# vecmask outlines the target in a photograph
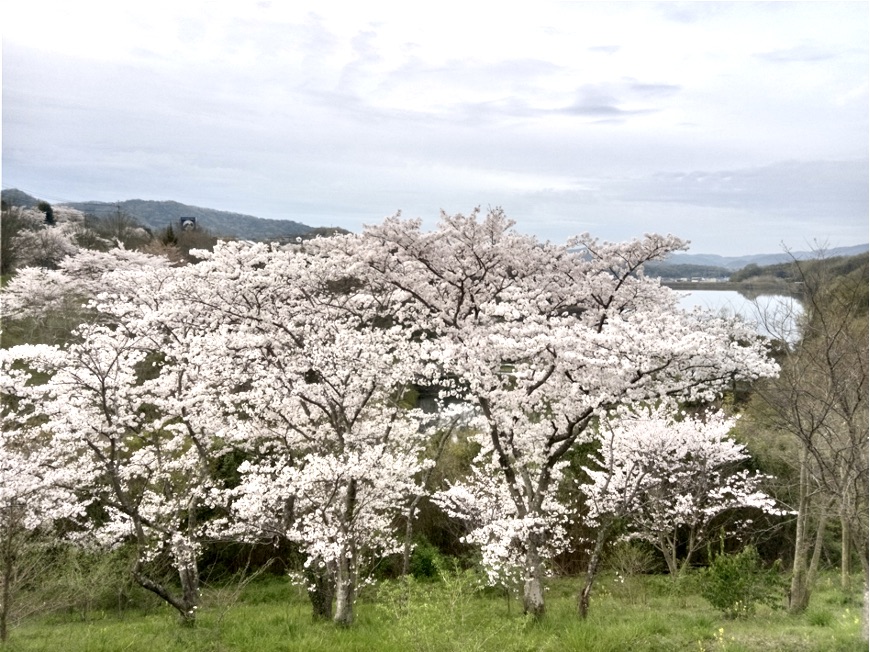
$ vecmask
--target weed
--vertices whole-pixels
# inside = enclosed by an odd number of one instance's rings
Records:
[[[814,609],[807,611],[806,616],[807,622],[811,625],[818,627],[830,627],[834,621],[834,615],[829,611],[825,609]]]

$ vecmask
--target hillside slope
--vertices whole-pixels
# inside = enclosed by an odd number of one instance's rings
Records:
[[[284,238],[304,235],[312,231],[312,227],[290,220],[278,220],[259,218],[254,216],[187,205],[174,201],[159,201],[134,199],[116,203],[98,202],[72,202],[67,205],[86,213],[102,216],[115,213],[119,209],[153,231],[161,231],[170,225],[178,226],[182,217],[195,217],[197,225],[208,230],[217,235],[237,237],[241,239],[258,240],[278,240]]]
[[[793,259],[803,260],[816,258],[818,253],[811,251],[795,251],[787,253],[761,254],[728,257],[711,254],[674,254],[668,257],[665,262],[670,265],[693,265],[719,267],[734,271],[751,264],[763,266],[789,262]],[[868,251],[868,243],[853,246],[832,248],[825,251],[825,257],[848,256],[857,255]]]
[[[249,240],[280,240],[297,236],[314,235],[319,231],[326,235],[336,229],[316,228],[290,220],[277,220],[183,204],[175,201],[159,201],[134,199],[120,202],[70,202],[63,204],[87,214],[103,217],[115,214],[119,210],[155,233],[162,231],[169,225],[178,226],[182,217],[195,217],[197,225],[217,236],[226,236]],[[31,208],[36,206],[39,199],[17,189],[2,189],[3,204]]]

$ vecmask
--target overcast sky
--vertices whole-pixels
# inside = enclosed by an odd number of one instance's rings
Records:
[[[584,231],[608,240],[630,239],[648,232],[672,233],[692,241],[691,252],[732,255],[802,249],[817,241],[836,247],[868,241],[868,33],[868,2],[675,3],[577,2],[437,2],[175,1],[122,2],[15,0],[2,8],[2,183],[50,201],[169,199],[204,207],[357,230],[399,210],[434,227],[440,210],[466,213],[476,206],[502,206],[521,231],[557,242]]]

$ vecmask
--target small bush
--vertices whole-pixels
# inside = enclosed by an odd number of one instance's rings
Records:
[[[416,580],[434,580],[440,578],[439,565],[443,565],[443,560],[440,551],[434,546],[427,542],[421,542],[416,545],[413,551],[410,559],[409,568],[410,573]]]
[[[658,569],[660,565],[658,557],[649,547],[639,542],[627,541],[619,541],[610,548],[607,554],[605,562],[607,568],[622,576],[630,576],[650,573]]]
[[[745,617],[754,613],[757,604],[761,603],[774,608],[781,607],[785,587],[777,565],[770,569],[763,569],[755,547],[748,546],[741,552],[729,555],[723,554],[716,557],[713,562],[701,575],[701,594],[713,606],[721,610],[724,615],[729,618]]]
[[[691,594],[696,595],[700,592],[701,573],[690,569],[676,575],[661,574],[649,576],[646,582],[654,595],[662,597],[673,598],[683,597]]]

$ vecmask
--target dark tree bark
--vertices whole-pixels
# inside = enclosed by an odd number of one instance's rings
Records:
[[[308,594],[312,607],[312,619],[317,620],[331,620],[333,616],[333,601],[335,597],[335,586],[334,571],[326,565],[315,569],[307,568],[305,575],[308,582]]]

